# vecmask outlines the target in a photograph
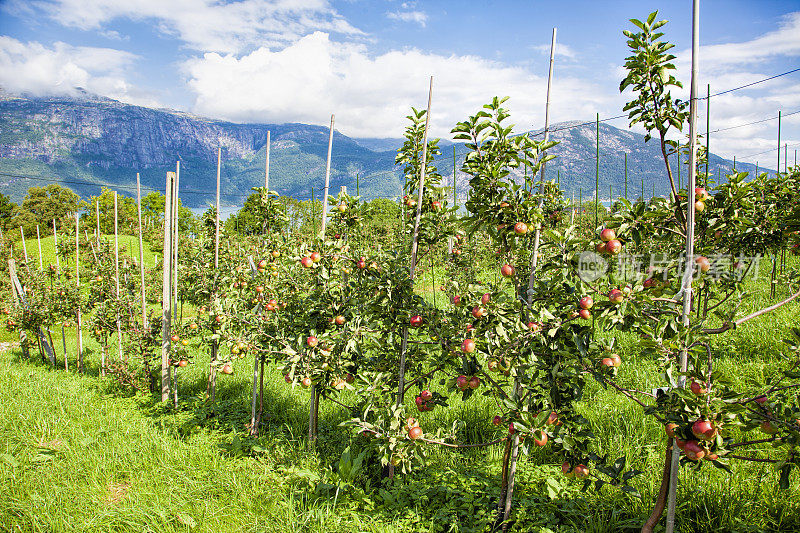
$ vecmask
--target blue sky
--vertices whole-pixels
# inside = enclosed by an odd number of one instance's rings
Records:
[[[424,106],[429,75],[434,75],[433,134],[446,137],[455,122],[474,112],[493,95],[510,95],[513,118],[521,128],[539,128],[543,125],[544,97],[551,28],[559,29],[551,121],[583,120],[620,114],[626,97],[617,91],[627,50],[621,32],[629,26],[626,20],[659,9],[659,17],[669,19],[666,38],[675,43],[679,76],[688,86],[691,2],[617,1],[499,1],[485,2],[353,0],[0,0],[0,85],[10,91],[38,94],[74,94],[76,87],[134,104],[178,109],[209,117],[244,122],[297,122],[328,124],[331,112],[336,114],[338,131],[359,137],[399,137],[409,105]],[[714,93],[800,67],[800,1],[701,1],[701,87],[710,82]],[[727,128],[800,110],[800,72],[712,99],[712,129]],[[776,119],[713,134],[713,152],[774,165],[775,154],[752,155],[776,147]],[[789,144],[790,162],[800,145],[800,112],[783,120],[783,137]],[[610,124],[626,127],[625,119]]]

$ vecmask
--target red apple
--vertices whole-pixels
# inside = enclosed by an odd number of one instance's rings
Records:
[[[472,339],[467,339],[463,340],[461,347],[462,351],[466,353],[472,353],[474,352],[476,347],[475,345],[475,341]]]
[[[501,268],[501,272],[502,276],[506,277],[510,277],[514,275],[515,271],[514,267],[508,264],[504,264]]]
[[[573,472],[576,478],[581,479],[585,478],[588,476],[589,472],[588,468],[584,465],[580,464],[574,467]]]
[[[568,477],[572,477],[575,475],[573,474],[571,465],[568,462],[564,461],[561,466],[561,470],[564,475]]]
[[[620,356],[617,354],[612,354],[608,357],[610,358],[612,362],[614,367],[619,368],[621,365],[621,361],[622,363]]]
[[[464,390],[469,387],[469,382],[468,378],[464,375],[459,375],[456,380],[456,385],[459,390]]]
[[[613,255],[617,254],[621,251],[622,245],[619,240],[614,239],[607,242],[606,247],[607,252]]]
[[[261,259],[263,260],[260,260],[257,266],[260,269],[264,269],[267,267],[268,263],[269,262],[265,259]]]
[[[602,230],[600,234],[600,238],[605,242],[609,242],[616,239],[616,234],[614,230],[609,228],[607,228]]]
[[[587,309],[582,309],[579,311],[579,315],[582,319],[587,320],[592,316],[590,311]]]
[[[532,321],[528,322],[527,326],[530,331],[537,332],[541,331],[542,327],[541,323]]]
[[[695,196],[696,200],[704,201],[710,197],[710,196],[706,189],[701,187],[696,187],[695,190]]]
[[[707,389],[698,382],[693,380],[692,381],[690,385],[690,389],[695,395],[699,395],[707,393]]]
[[[534,436],[534,441],[535,445],[540,447],[545,445],[548,441],[548,435],[542,431],[541,438],[536,438],[538,437]]]
[[[345,318],[341,315],[337,315],[334,319],[335,324],[340,326],[344,324],[345,320]]]
[[[313,261],[310,257],[306,256],[305,256],[301,258],[300,262],[303,267],[307,268],[311,268]]]
[[[481,307],[477,306],[475,306],[472,311],[472,316],[477,319],[482,317],[484,315],[484,311]]]
[[[408,432],[408,435],[410,439],[415,440],[419,439],[423,434],[423,433],[422,429],[418,426],[413,426],[415,427],[410,428]]]
[[[304,388],[309,388],[312,384],[312,380],[308,377],[304,377],[301,382],[301,386]]]
[[[669,423],[665,425],[665,431],[668,436],[674,438],[676,437],[676,431],[679,427],[680,426],[676,423]]]
[[[413,327],[419,327],[422,325],[423,321],[422,317],[419,315],[415,315],[411,317],[410,322],[410,326]]]
[[[422,390],[419,395],[424,401],[429,401],[432,397],[432,393],[428,390]]]
[[[601,364],[608,367],[614,367],[614,363],[612,359],[608,357],[601,359]]]
[[[523,235],[527,233],[528,231],[528,226],[523,222],[517,222],[514,226],[514,232],[519,235]]]
[[[607,245],[605,242],[601,242],[596,244],[595,248],[597,253],[603,254],[607,252]]]
[[[313,348],[317,346],[319,341],[317,337],[312,335],[313,336],[308,336],[306,341],[308,346]]]
[[[705,451],[696,441],[690,440],[685,443],[683,450],[684,454],[691,460],[695,461],[701,459],[705,456]]]
[[[442,203],[439,201],[433,201],[432,203],[432,207],[434,211],[439,211],[442,207]]]
[[[360,270],[364,270],[366,267],[367,266],[365,261],[362,259],[361,259],[356,262],[356,267]]]
[[[593,305],[593,300],[591,296],[586,296],[582,298],[581,298],[579,302],[579,306],[583,309],[590,309]]]
[[[491,300],[491,293],[484,293],[481,298],[481,304],[483,305],[487,305]]]
[[[498,426],[502,424],[502,417],[498,415],[496,415],[495,417],[494,415],[493,422],[492,420],[493,425]]]
[[[612,289],[608,294],[609,301],[615,304],[619,304],[624,300],[624,296],[623,292],[617,289]]]
[[[693,423],[692,428],[692,432],[697,439],[702,440],[711,440],[715,437],[716,433],[716,428],[710,421],[702,419],[698,419]]]
[[[225,374],[229,375],[233,373],[233,368],[231,364],[227,363],[225,363],[222,368],[221,371],[224,375]]]
[[[462,301],[461,297],[459,295],[455,295],[452,297],[452,301],[453,305],[457,306],[461,305]]]
[[[476,376],[472,376],[470,379],[468,384],[471,389],[476,389],[480,386],[481,382],[480,378]]]
[[[710,261],[704,256],[700,256],[695,259],[695,261],[701,271],[701,272],[705,273],[709,271],[711,267]]]
[[[322,257],[320,253],[315,251],[310,254],[310,259],[311,259],[313,263],[318,263],[321,259]]]
[[[695,211],[699,213],[703,211],[705,208],[705,203],[701,201],[696,201],[694,204]]]

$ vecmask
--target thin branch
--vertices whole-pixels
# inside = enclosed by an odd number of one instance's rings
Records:
[[[712,334],[717,334],[722,333],[732,328],[734,328],[746,322],[764,314],[775,310],[789,303],[799,297],[800,297],[800,290],[784,300],[773,305],[752,313],[733,322],[728,322],[719,328],[707,329],[701,330],[705,333]]]

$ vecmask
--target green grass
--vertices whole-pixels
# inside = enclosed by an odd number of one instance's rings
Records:
[[[431,447],[427,466],[380,488],[380,467],[371,456],[354,482],[343,481],[337,498],[335,470],[344,449],[361,450],[364,443],[339,424],[351,416],[347,409],[328,401],[321,404],[319,444],[311,446],[306,442],[308,391],[288,387],[274,367],[269,367],[265,397],[266,425],[259,439],[244,438],[245,425],[249,420],[251,360],[241,360],[234,375],[220,377],[217,411],[213,418],[203,400],[208,356],[198,350],[180,376],[181,405],[176,411],[162,405],[148,394],[126,395],[110,379],[97,377],[97,347],[87,338],[89,368],[86,376],[51,369],[37,360],[21,361],[18,351],[0,353],[0,531],[201,531],[205,532],[340,531],[474,531],[493,508],[500,468],[500,446],[452,452]],[[518,531],[637,531],[648,514],[658,488],[663,452],[663,429],[628,399],[595,385],[590,386],[580,408],[597,435],[597,451],[627,458],[644,473],[633,480],[642,500],[605,486],[599,494],[580,491],[580,483],[556,475],[561,460],[544,447],[521,459],[515,496]],[[793,472],[789,490],[778,490],[777,476],[769,464],[732,462],[730,474],[708,466],[698,471],[683,468],[679,490],[678,530],[683,532],[752,531],[800,531],[800,474]],[[800,325],[792,304],[719,337],[714,345],[715,366],[737,381],[761,380],[782,352],[781,335],[788,327]],[[438,408],[419,417],[426,432],[464,421],[459,438],[476,443],[498,435],[490,420],[496,411],[491,399],[476,394],[466,403],[453,398],[449,409]],[[662,384],[657,367],[639,355],[636,336],[618,335],[624,360],[620,382],[643,389]],[[765,288],[753,282],[754,295],[744,313],[769,303]],[[67,349],[74,370],[74,332],[68,332]],[[338,397],[347,406],[355,400],[349,392]],[[60,336],[53,330],[59,356],[63,358]],[[11,341],[14,335],[4,332],[0,338]]]

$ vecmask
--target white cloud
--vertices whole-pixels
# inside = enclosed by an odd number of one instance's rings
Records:
[[[547,79],[521,68],[473,56],[444,56],[411,49],[370,56],[363,45],[335,43],[325,33],[316,32],[277,52],[261,48],[241,57],[211,53],[188,61],[184,66],[190,88],[196,95],[194,111],[201,114],[243,122],[302,122],[325,125],[333,112],[337,118],[337,129],[348,135],[378,137],[400,137],[410,106],[423,107],[427,100],[428,75],[435,75],[431,132],[435,135],[450,138],[450,130],[457,122],[478,111],[491,97],[509,95],[514,120],[521,130],[542,127]],[[555,76],[552,122],[593,115],[596,109],[605,107],[610,100],[588,82]]]
[[[425,27],[427,20],[427,15],[421,11],[413,10],[411,11],[403,11],[389,12],[385,15],[390,19],[406,22],[411,22],[418,23],[420,26]],[[405,9],[406,4],[402,5]]]
[[[88,91],[131,103],[153,105],[157,103],[151,96],[141,94],[126,81],[125,72],[138,57],[125,51],[106,48],[84,47],[75,47],[58,41],[51,47],[47,47],[37,42],[24,42],[5,36],[0,36],[0,86],[12,92],[23,92],[37,95],[52,94],[77,94],[77,88],[82,88]]]
[[[555,52],[555,56],[560,56],[567,59],[573,59],[577,57],[577,53],[570,47],[566,44],[556,43]],[[532,49],[545,55],[549,57],[551,45],[549,44],[544,44],[540,45],[532,46]]]
[[[360,31],[353,27],[330,6],[327,0],[240,0],[229,2],[209,0],[36,0],[32,5],[39,9],[39,14],[45,14],[64,26],[87,30],[97,30],[113,20],[122,18],[140,21],[153,21],[164,34],[174,35],[191,48],[202,51],[214,51],[222,53],[240,53],[264,46],[271,48],[282,47],[313,31],[319,30],[349,35],[361,35]],[[8,8],[20,13],[31,7]],[[18,4],[24,4],[24,0],[14,0]]]

